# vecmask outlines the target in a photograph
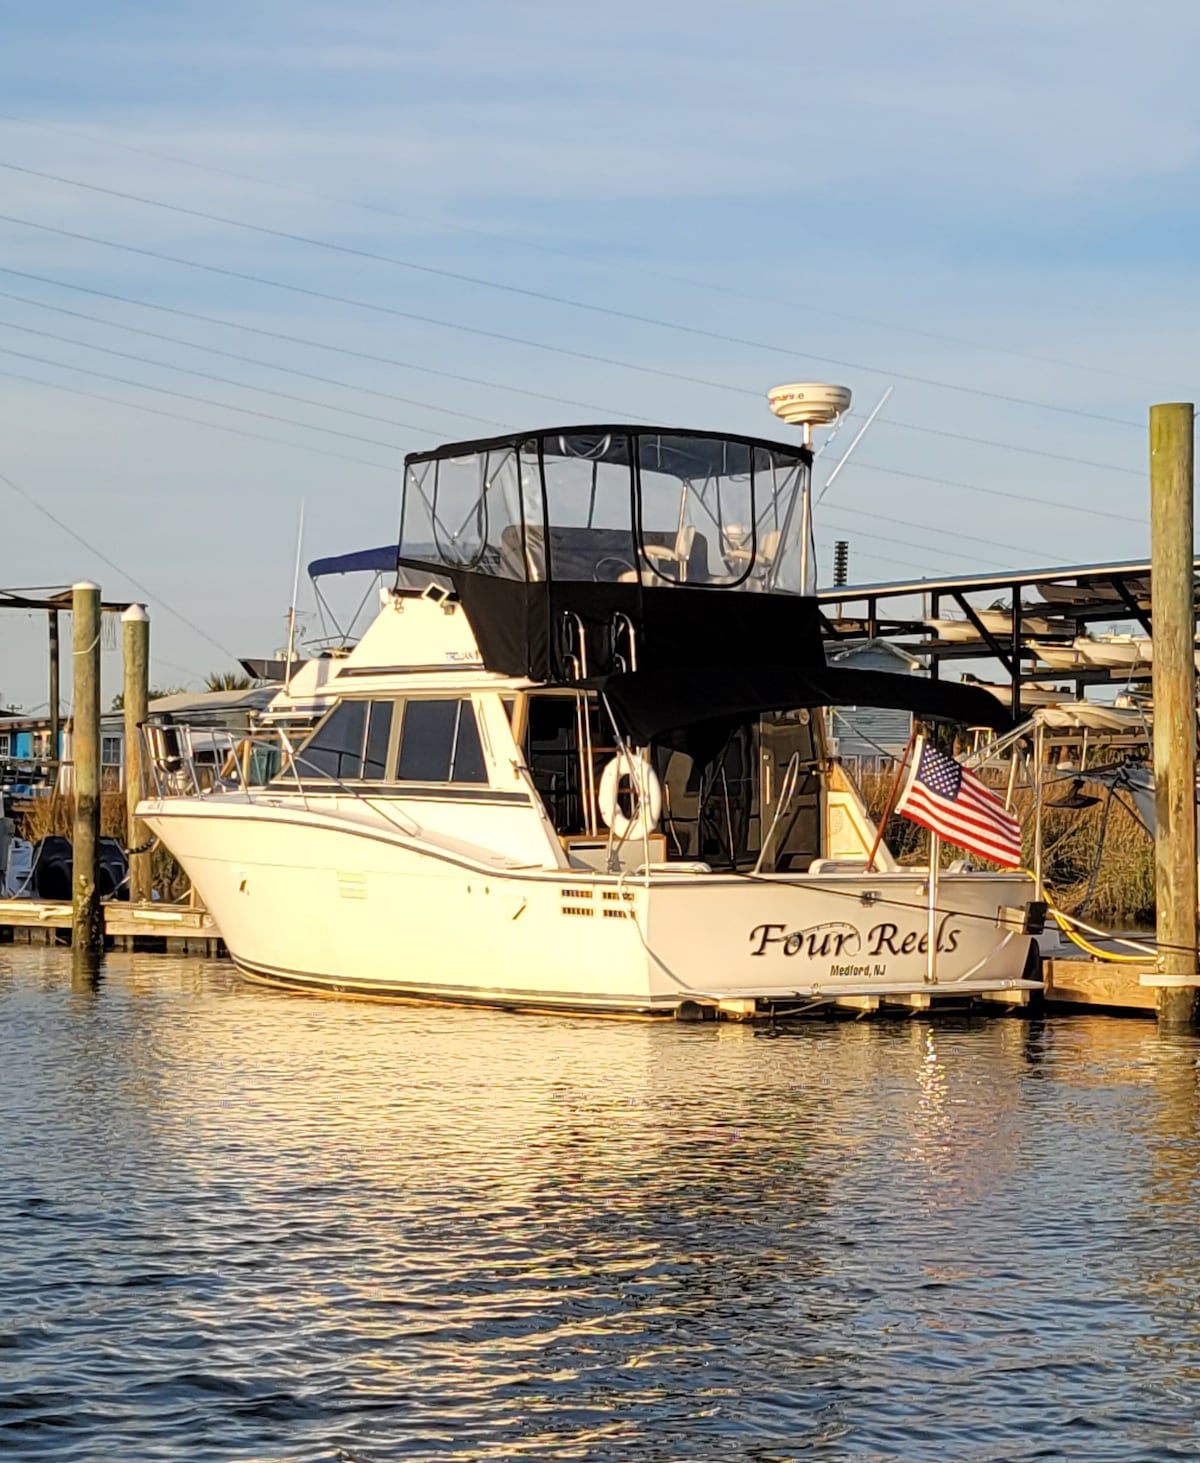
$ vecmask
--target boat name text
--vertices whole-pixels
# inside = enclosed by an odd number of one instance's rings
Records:
[[[876,958],[884,953],[899,956],[928,952],[928,933],[911,930],[903,934],[895,922],[884,922],[874,925],[864,934],[856,927],[846,922],[830,922],[803,929],[789,931],[784,923],[766,923],[755,926],[749,933],[753,956],[762,956],[777,948],[788,959],[802,954],[810,959],[826,957],[838,958],[860,955]],[[939,923],[936,934],[937,953],[951,953],[958,947],[960,936],[959,928],[948,928],[951,916],[945,915]]]

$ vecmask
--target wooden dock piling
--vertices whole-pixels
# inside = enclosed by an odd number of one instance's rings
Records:
[[[144,605],[132,604],[122,614],[124,691],[124,754],[127,846],[129,850],[129,899],[135,903],[148,903],[152,896],[151,853],[142,850],[148,841],[148,829],[136,817],[135,808],[143,793],[143,770],[141,728],[148,716],[149,660],[149,617]]]
[[[1195,594],[1193,558],[1194,479],[1194,404],[1170,403],[1150,407],[1150,445],[1153,659],[1153,749],[1156,792],[1156,893],[1158,958],[1151,981],[1157,988],[1157,1011],[1161,1026],[1192,1026],[1197,1014],[1197,919]]]
[[[52,763],[55,777],[61,765],[62,756],[61,741],[61,684],[59,611],[51,608],[48,613],[48,641],[49,667],[48,706],[50,725],[50,747],[49,756]]]
[[[99,858],[101,773],[100,756],[100,650],[101,628],[100,591],[96,584],[84,581],[72,586],[73,678],[72,749],[74,795],[72,945],[77,969],[95,961],[103,949],[103,921],[98,884]]]

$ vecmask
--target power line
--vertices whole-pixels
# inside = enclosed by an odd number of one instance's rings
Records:
[[[1079,409],[855,362],[796,350],[792,347],[732,335],[509,284],[377,252],[167,202],[7,162],[0,162],[0,168],[86,191],[294,243],[472,285],[714,341],[866,373],[1025,407],[1142,429],[1142,424]],[[546,350],[552,348],[535,342],[525,342]]]
[[[0,273],[44,283],[54,287],[260,336],[266,338],[326,351],[362,361],[395,367],[471,385],[509,392],[540,400],[597,412],[605,419],[651,420],[616,409],[501,382],[454,373],[430,366],[393,358],[271,329],[146,300],[0,265]]]
[[[400,450],[398,444],[383,443],[374,439],[299,422],[273,414],[260,412],[256,410],[215,401],[189,393],[179,392],[107,373],[6,348],[0,347],[0,352],[37,363],[74,371],[122,384],[203,404],[293,426],[303,426],[310,430],[323,432],[371,445],[386,447],[390,450]],[[942,479],[859,461],[856,465],[874,471],[903,476],[919,480],[957,488],[961,490],[975,492],[1022,501],[1035,502],[1045,506],[1061,508],[1068,511],[1078,511],[1076,506],[1042,498],[1035,498],[1002,490],[982,488],[976,485]],[[132,360],[151,365],[161,365],[166,364],[151,359],[120,351],[112,351],[108,348],[75,341],[70,338],[52,335],[46,332],[32,331],[33,334],[45,335],[60,342],[85,345],[89,348],[104,351]],[[870,509],[862,510],[881,522],[890,522],[907,527],[911,520],[903,520],[891,519]],[[1131,516],[1093,510],[1093,515],[1140,523],[1140,520]],[[208,373],[191,372],[219,382],[237,387],[243,387],[244,383],[237,382],[229,378],[213,376]],[[201,426],[223,430],[234,430],[215,423],[210,423],[189,417],[183,416],[178,418]],[[946,530],[941,531],[949,536],[969,541],[991,543],[991,540],[980,539]],[[324,453],[362,465],[379,467],[362,459],[347,457],[341,454],[332,454]],[[240,433],[281,445],[298,446],[301,444],[283,443],[278,439],[252,434]],[[130,406],[134,404],[90,393],[80,393],[94,395],[97,399],[110,401],[115,404]],[[992,560],[981,560],[976,556],[960,554],[960,557],[975,558],[976,561],[992,565]],[[1016,546],[997,544],[997,547],[1007,548],[1014,552],[1021,552]],[[36,378],[23,378],[39,384],[53,386],[54,383],[36,381]],[[921,545],[909,542],[908,546],[921,548]],[[169,367],[173,369],[190,370],[185,367]],[[880,541],[907,542],[898,539]],[[266,388],[250,387],[246,389],[261,390]],[[859,529],[860,536],[871,536],[864,533]],[[286,394],[271,392],[272,396]],[[829,510],[835,513],[840,511],[836,508]],[[304,400],[301,398],[291,397],[287,399]],[[164,413],[175,417],[179,414]],[[17,329],[28,329],[18,325]],[[312,448],[303,450],[320,451]],[[320,403],[308,403],[314,405],[323,405]],[[846,511],[843,505],[842,513]],[[0,321],[0,325],[7,323]]]
[[[343,389],[355,391],[460,417],[465,420],[508,429],[509,424],[493,419],[475,416],[404,397],[378,389],[321,375],[213,346],[150,330],[120,321],[105,318],[13,292],[0,290],[0,296],[27,305],[167,343],[177,345]],[[392,421],[384,418],[369,418],[380,421]],[[13,325],[17,329],[30,329],[23,326]],[[329,405],[329,410],[344,410]]]
[[[921,549],[928,546],[928,542],[917,542],[892,535],[885,536],[873,534],[857,526],[863,519],[858,517],[852,536],[892,544],[897,544],[907,547]],[[969,559],[988,568],[1001,568],[994,559],[984,559],[975,555],[956,550],[956,557]],[[911,521],[903,526],[912,527],[920,526]]]
[[[802,310],[806,315],[817,314],[949,344],[1112,378],[1130,379],[1126,372],[931,330],[815,305],[810,301],[797,302],[640,265],[637,273],[713,293]],[[338,195],[203,162],[40,121],[0,112],[0,120],[88,141],[92,143],[309,198],[427,225],[431,221],[428,214],[417,215],[385,205]],[[567,259],[575,264],[584,263],[626,273],[631,269],[627,261],[616,262],[591,255],[581,261],[578,250],[442,218],[434,220],[441,228]],[[1156,379],[1140,377],[1146,384],[1161,385]]]
[[[0,353],[36,363],[73,371],[100,379],[237,413],[310,431],[317,432],[398,452],[403,450],[398,444],[326,427],[322,427],[250,408],[230,404],[184,392],[126,378],[61,361],[50,359],[0,346]],[[159,363],[148,361],[151,365]]]
[[[1134,476],[1145,480],[1147,473],[1140,469],[1130,468],[1107,462],[1079,458],[1031,447],[1021,443],[990,441],[943,429],[926,426],[915,427],[910,424],[881,415],[877,420],[880,427],[920,432],[970,444],[988,446],[1085,467]],[[857,413],[847,413],[853,416],[861,415]]]
[[[873,553],[868,550],[860,553],[856,552],[856,557],[909,570],[913,570],[922,575],[940,572],[939,568],[926,563],[919,563]],[[818,547],[830,550],[832,545],[818,542]]]
[[[418,425],[326,403],[181,365],[155,359],[24,325],[11,321],[0,319],[0,328],[5,327],[57,342],[78,346],[142,364],[184,373],[217,383],[257,392],[302,405],[341,413],[372,422],[428,434],[433,430],[426,425]],[[326,430],[306,423],[309,430]]]
[[[378,303],[333,294],[144,248],[1,214],[0,219],[56,235],[281,290],[476,335],[665,378],[760,399],[761,393],[752,389],[632,363],[423,316]],[[644,417],[504,384],[471,378],[269,330],[146,301],[0,266],[1,272],[115,300],[356,357],[537,397],[633,420],[646,421]],[[1110,466],[1008,442],[957,435],[959,441],[1092,467]],[[889,424],[932,435],[954,436],[939,429],[888,419]]]
[[[298,443],[221,423],[207,421],[165,409],[128,401],[85,389],[24,374],[0,369],[0,377],[126,408],[189,424],[283,447],[311,455],[317,455],[386,473],[394,478],[396,474],[395,467],[314,446],[306,443]]]
[[[155,664],[196,679],[203,680],[205,674],[192,668],[185,667],[166,659],[158,654],[152,644],[151,649],[151,660]]]
[[[90,369],[3,348],[0,349],[4,353],[39,363],[75,371],[141,389],[145,389],[228,410],[242,412],[269,420],[292,425],[309,425],[296,422],[292,419],[255,411],[251,409],[232,406],[188,393],[183,393],[134,381],[107,373],[94,371]],[[1076,506],[1044,498],[1035,498],[1002,490],[990,489],[971,484],[938,478],[860,461],[856,465],[871,471],[903,476],[940,485],[949,486],[965,491],[976,492],[1021,501],[1034,502],[1044,506],[1060,508],[1067,511],[1078,511]],[[908,526],[913,521],[892,519],[873,510],[865,507],[862,511],[878,521],[895,523],[899,526]],[[223,430],[235,430],[216,423],[211,423],[172,413],[164,413],[196,425]],[[393,450],[399,450],[398,444],[382,444],[373,439],[346,433],[334,432],[337,436],[346,437],[372,445],[386,446]],[[1142,522],[1135,517],[1096,510],[1092,510],[1093,515],[1137,523]],[[971,541],[989,543],[994,541],[981,539],[943,529],[943,533],[950,537]],[[379,467],[380,465],[340,454],[322,453],[361,465]],[[281,445],[300,447],[300,444],[287,443],[275,438],[265,437],[260,434],[238,433]],[[148,364],[162,364],[150,360],[123,352],[112,353]],[[132,406],[134,404],[90,393],[81,393],[120,405]],[[220,377],[210,377],[213,379],[237,386],[242,384]],[[997,544],[997,547],[1006,548],[1014,552],[1020,552],[1017,546]],[[39,381],[34,378],[23,378],[38,384],[51,385],[56,384]],[[841,510],[834,508],[827,510],[836,513],[840,511],[844,514],[847,510],[844,504]],[[977,556],[959,555],[963,557],[975,557],[976,561],[991,564],[991,560],[979,560]],[[51,338],[72,343],[67,337],[51,336]],[[310,430],[327,431],[332,430],[310,426]],[[321,451],[321,449],[302,448],[300,450]],[[93,346],[92,349],[107,350],[105,347]],[[33,332],[41,335],[45,332]],[[860,536],[866,536],[859,530]],[[911,543],[909,546],[920,547]],[[900,539],[894,542],[905,542]]]
[[[911,528],[917,526],[912,519],[902,520],[884,515],[865,505],[857,509],[851,504],[843,504],[833,508],[822,508],[821,513],[822,520],[832,512],[844,518],[851,518],[855,534],[861,532],[857,526],[865,521],[893,524],[900,527]],[[998,542],[993,539],[966,534],[939,526],[939,537],[963,540],[1018,554],[1026,554],[1028,546],[1018,546]]]
[[[974,493],[1033,504],[1045,508],[1056,508],[1076,514],[1081,513],[1080,505],[1050,498],[1017,493],[1012,491],[988,488],[956,480],[951,480],[873,463],[856,458],[851,465],[857,468]],[[1136,516],[1101,510],[1090,505],[1086,510],[1089,517],[1102,517],[1145,526],[1145,520]]]
[[[25,491],[6,475],[0,472],[0,479],[20,498],[49,520],[108,567],[115,571],[146,596],[147,600],[158,605],[230,659],[238,659],[235,655],[206,631],[138,580],[53,513],[40,501]]]
[[[377,302],[357,299],[181,257],[139,246],[107,239],[1,213],[0,221],[133,254],[199,270],[248,283],[263,285],[306,297],[353,307],[513,345],[520,345],[554,354],[717,390],[759,398],[757,391],[661,368],[643,365],[509,334],[427,316]]]
[[[0,376],[78,395],[91,399],[146,412],[212,430],[218,430],[249,438],[341,460],[393,474],[392,468],[362,459],[280,439],[231,427],[225,424],[209,422],[182,414],[149,407],[143,404],[128,402],[99,393],[91,392],[59,383],[45,381],[41,379],[0,370]],[[862,522],[862,518],[855,518],[855,538],[867,538],[881,542],[900,543],[919,548],[924,546],[890,536],[873,535],[856,526]],[[878,555],[872,555],[876,560],[897,565],[904,568],[914,568],[923,572],[932,567],[927,563],[919,564]],[[913,520],[899,520],[882,515],[870,508],[865,508],[861,511],[874,520],[896,524],[903,527],[911,526]],[[993,541],[942,529],[942,535],[974,542],[989,543]],[[970,491],[987,492],[998,491],[978,488],[965,484],[950,484]],[[1016,546],[996,543],[996,547],[1019,553],[1023,551]],[[993,568],[993,561],[979,559],[974,555],[959,556],[970,557]],[[849,508],[844,504],[842,509],[827,510],[845,516]],[[105,378],[123,382],[123,378],[106,376],[102,373],[84,373],[100,375]],[[84,368],[67,366],[66,369],[83,370]],[[200,401],[204,399],[187,396],[187,399]],[[1109,514],[1100,516],[1119,517],[1123,516]],[[56,362],[43,362],[54,365],[61,364]],[[123,383],[137,386],[142,383]],[[1001,496],[1020,496],[1002,493]],[[946,480],[930,479],[940,483]],[[871,466],[860,462],[860,466]],[[884,468],[874,470],[891,471]],[[4,352],[11,354],[21,354],[14,352]],[[28,357],[37,360],[41,358]],[[167,393],[177,395],[182,393]]]

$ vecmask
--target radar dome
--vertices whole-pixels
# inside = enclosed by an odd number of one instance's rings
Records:
[[[787,423],[806,427],[829,424],[837,420],[851,405],[851,392],[849,388],[825,383],[794,383],[773,387],[768,394],[768,402],[773,413]]]

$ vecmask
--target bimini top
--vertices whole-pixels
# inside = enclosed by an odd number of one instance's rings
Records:
[[[804,447],[724,434],[650,427],[605,425],[556,428],[457,444],[407,456],[399,553],[415,567],[438,567],[529,583],[558,581],[801,593],[802,502],[812,456]]]

